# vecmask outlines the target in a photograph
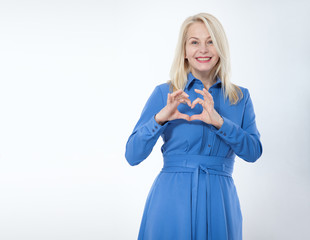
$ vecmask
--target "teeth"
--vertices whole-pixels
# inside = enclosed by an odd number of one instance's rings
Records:
[[[211,59],[211,57],[207,58],[196,58],[201,61],[205,61]]]

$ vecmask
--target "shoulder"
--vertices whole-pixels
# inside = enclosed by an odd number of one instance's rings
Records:
[[[164,83],[157,85],[156,88],[161,91],[169,91],[170,87],[170,84],[168,83]]]
[[[171,89],[170,88],[171,85],[168,83],[164,83],[157,85],[154,90],[154,92],[157,92],[155,93],[160,94],[166,97],[168,93],[169,93]]]
[[[243,94],[245,95],[249,94],[249,92],[248,88],[238,85],[234,85],[238,87],[239,87]]]
[[[241,98],[242,97],[239,101],[240,102],[246,102],[248,99],[250,95],[248,88],[238,85],[234,84],[234,86],[240,89],[242,93],[242,94]]]
[[[148,100],[148,102],[154,104],[154,102],[159,103],[161,102],[162,103],[166,102],[167,96],[169,92],[170,85],[167,83],[161,83],[163,84],[156,85],[153,89],[153,91],[150,96]]]

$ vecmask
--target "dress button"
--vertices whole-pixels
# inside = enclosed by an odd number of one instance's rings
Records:
[[[208,143],[208,147],[211,147],[210,143],[209,145]]]
[[[222,134],[225,136],[226,136],[226,133]]]
[[[159,127],[155,126],[155,130],[156,129]]]
[[[155,132],[154,128],[153,130],[152,128],[152,132]]]
[[[221,135],[223,132],[224,131],[220,131]]]
[[[212,93],[212,90],[208,91],[211,93]]]

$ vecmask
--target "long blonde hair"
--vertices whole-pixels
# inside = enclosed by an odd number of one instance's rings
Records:
[[[184,89],[186,85],[187,81],[187,75],[190,71],[190,67],[187,59],[185,59],[185,50],[186,38],[188,30],[191,24],[197,22],[201,22],[205,24],[209,32],[214,45],[219,56],[219,60],[211,71],[212,80],[218,76],[222,82],[222,89],[224,93],[225,98],[228,97],[231,104],[236,104],[243,96],[241,89],[236,85],[230,82],[231,69],[230,62],[230,56],[229,47],[226,35],[222,26],[220,22],[213,15],[206,13],[199,13],[199,14],[189,17],[184,21],[182,25],[180,30],[179,37],[176,49],[173,63],[171,67],[170,75],[170,79],[169,83],[171,83],[174,90]]]

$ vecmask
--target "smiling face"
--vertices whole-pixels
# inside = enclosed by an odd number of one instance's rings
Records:
[[[187,32],[185,47],[185,57],[188,61],[192,74],[198,78],[203,78],[208,77],[210,73],[213,68],[217,63],[219,59],[218,55],[207,28],[204,23],[200,22],[196,22],[191,24]]]

